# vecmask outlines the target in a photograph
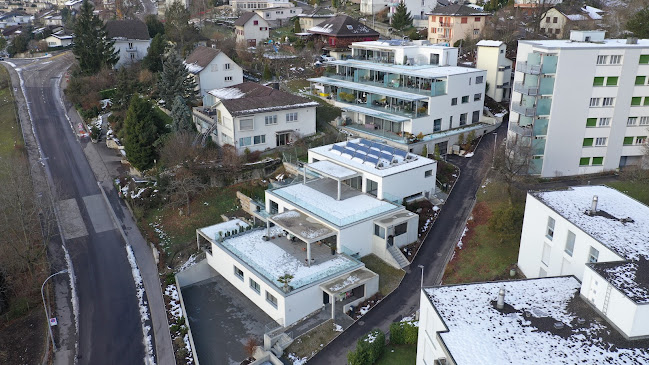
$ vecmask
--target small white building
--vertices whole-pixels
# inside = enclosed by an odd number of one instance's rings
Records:
[[[212,140],[220,145],[230,145],[235,147],[238,152],[242,153],[247,149],[251,151],[261,151],[289,144],[302,137],[311,135],[316,132],[316,108],[319,104],[303,97],[288,93],[255,83],[242,83],[234,86],[209,91],[205,97],[206,103],[204,107],[194,109],[194,121],[199,132],[208,134]]]
[[[229,5],[234,11],[239,12],[246,12],[253,11],[257,9],[261,9],[277,7],[294,7],[294,4],[288,0],[230,0]]]
[[[115,41],[114,48],[119,54],[119,59],[114,67],[116,68],[140,61],[147,55],[151,40],[146,24],[139,20],[111,20],[106,23],[106,29],[108,37]]]
[[[506,44],[500,41],[482,40],[477,43],[477,54],[476,67],[487,71],[486,81],[489,86],[486,95],[498,102],[509,100],[511,94],[512,66],[513,62],[506,57]]]
[[[276,26],[280,27],[287,24],[286,22],[290,19],[300,15],[303,9],[300,7],[270,7],[272,8],[257,9],[253,11],[255,13],[271,24],[275,24]]]
[[[335,14],[331,10],[324,7],[317,7],[310,13],[303,13],[298,15],[301,29],[304,32],[309,29],[314,27],[331,18],[335,16]]]
[[[235,27],[236,43],[242,43],[249,47],[255,47],[261,44],[269,38],[269,23],[256,13],[251,11],[244,13],[234,22]]]
[[[219,89],[243,83],[243,69],[233,61],[223,52],[218,49],[209,47],[199,46],[190,54],[184,62],[188,70],[193,77],[200,92],[201,98],[205,98],[209,90]],[[203,104],[206,105],[206,100],[203,100]]]
[[[55,33],[44,39],[47,43],[48,47],[65,47],[70,46],[73,42],[74,37],[70,34],[66,34],[62,32],[58,32],[60,33]]]
[[[558,38],[560,39],[569,36],[569,31],[577,29],[596,29],[602,20],[603,10],[586,5],[575,6],[574,4],[561,3],[548,10],[543,16],[540,22],[540,32],[546,34],[550,37]]]
[[[649,363],[649,349],[644,341],[633,341],[618,331],[619,327],[594,307],[583,294],[583,286],[575,277],[561,277],[454,285],[426,288],[421,291],[419,329],[416,364],[482,365],[505,364],[529,365],[552,364],[642,364]],[[636,317],[635,326],[647,329],[649,321],[646,315],[649,306],[646,302],[637,307],[645,312],[644,317]],[[646,281],[640,288],[644,290],[646,301],[649,288]]]
[[[405,3],[407,10],[410,12],[413,19],[413,25],[416,27],[427,27],[428,23],[428,13],[437,7],[438,2],[435,0],[360,0],[360,12],[364,15],[371,15],[388,8],[388,16],[390,17],[394,15],[396,8],[401,1]]]

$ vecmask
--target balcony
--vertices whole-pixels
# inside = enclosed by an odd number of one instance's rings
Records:
[[[359,77],[355,78],[354,76],[335,73],[326,73],[322,76],[338,80],[353,82],[366,85],[373,86],[395,90],[427,96],[437,96],[446,94],[446,82],[427,82],[419,83],[418,87],[400,86],[407,83],[397,79],[387,83],[383,81],[373,81],[368,77]],[[433,85],[433,89],[431,91],[431,85]]]
[[[440,22],[438,26],[439,27],[448,28],[452,27],[452,24],[447,22]]]
[[[535,96],[539,94],[539,87],[535,86],[528,86],[523,84],[523,82],[515,82],[514,85],[514,91],[515,91],[522,94],[531,96]]]
[[[529,64],[526,62],[520,61],[522,62],[517,62],[516,67],[516,71],[522,72],[527,74],[538,75],[541,73],[541,65],[539,64],[535,65],[531,64]]]
[[[522,116],[528,117],[532,117],[536,115],[536,108],[534,107],[529,107],[524,105],[514,104],[513,104],[511,108],[513,112],[514,111]]]
[[[520,136],[527,137],[531,137],[532,135],[532,128],[524,128],[512,123],[510,123],[509,127],[509,131],[513,132]]]

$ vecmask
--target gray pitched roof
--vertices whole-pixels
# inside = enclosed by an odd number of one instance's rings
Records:
[[[220,99],[225,108],[234,116],[252,114],[267,111],[297,108],[313,106],[317,106],[319,104],[306,98],[278,90],[259,84],[250,82],[246,82],[225,88],[212,90],[209,93]]]
[[[346,15],[341,14],[327,20],[326,20],[318,25],[307,30],[307,32],[315,34],[329,35],[338,37],[365,36],[376,36],[378,39],[379,33],[371,28],[361,23],[357,20]]]
[[[113,39],[118,38],[141,40],[149,40],[150,38],[148,28],[145,23],[139,20],[111,20],[106,23],[107,36]]]
[[[451,4],[451,5],[440,7],[427,14],[432,15],[459,16],[470,16],[491,15],[491,13],[479,10],[472,7],[461,4]]]
[[[254,12],[245,12],[247,13],[243,13],[234,23],[235,26],[242,26],[246,24],[253,16],[258,15]]]
[[[335,15],[332,11],[326,8],[322,7],[316,7],[313,11],[309,13],[305,13],[298,15],[299,17],[314,18],[323,18],[334,17]]]
[[[185,63],[188,64],[195,64],[203,68],[207,66],[221,51],[218,49],[203,46],[199,46],[186,58]]]

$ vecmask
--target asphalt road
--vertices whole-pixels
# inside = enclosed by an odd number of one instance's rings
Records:
[[[372,329],[379,328],[385,332],[389,331],[389,325],[416,311],[419,307],[420,295],[421,270],[417,265],[424,265],[423,286],[440,285],[447,258],[458,241],[475,202],[477,190],[491,166],[494,147],[494,134],[486,134],[471,159],[449,155],[449,161],[461,168],[461,174],[448,199],[415,259],[408,269],[400,286],[390,295],[378,304],[366,315],[348,329],[309,361],[309,364],[346,364],[347,353],[356,348],[356,340]],[[498,130],[498,143],[500,143],[506,134],[506,122]]]
[[[107,206],[102,197],[95,178],[82,149],[84,145],[77,142],[58,97],[58,80],[71,61],[72,54],[41,60],[11,60],[22,72],[25,84],[24,91],[31,112],[36,137],[40,143],[57,191],[59,216],[76,275],[76,282],[79,301],[79,338],[78,364],[137,364],[144,362],[144,345],[139,310],[131,268],[126,257],[125,244],[120,234],[113,224]]]

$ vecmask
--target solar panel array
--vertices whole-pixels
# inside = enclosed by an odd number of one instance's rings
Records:
[[[363,162],[373,163],[376,167],[381,159],[387,160],[389,164],[395,163],[396,161],[408,159],[408,152],[383,144],[361,138],[358,143],[354,142],[347,142],[345,146],[333,145],[332,149],[343,154],[349,155],[352,159],[355,158],[359,159]]]

